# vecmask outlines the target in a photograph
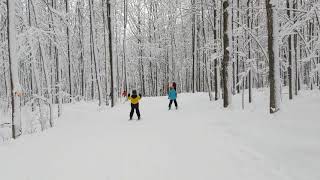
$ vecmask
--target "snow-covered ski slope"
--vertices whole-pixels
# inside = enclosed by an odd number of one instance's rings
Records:
[[[0,180],[320,180],[320,95],[319,91],[301,93],[294,101],[290,102],[284,98],[281,112],[275,115],[269,115],[267,111],[268,102],[266,94],[260,93],[255,94],[254,103],[246,106],[246,110],[242,111],[240,97],[235,97],[233,110],[225,110],[221,108],[221,102],[209,102],[206,94],[185,94],[179,95],[179,110],[168,111],[168,101],[166,97],[150,98],[144,98],[141,102],[142,121],[128,121],[129,104],[120,104],[113,109],[99,110],[96,104],[73,104],[64,107],[64,116],[56,122],[56,127],[44,132],[22,137],[17,140],[0,144]]]

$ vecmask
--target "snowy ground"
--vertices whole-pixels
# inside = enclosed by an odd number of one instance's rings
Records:
[[[292,102],[284,101],[282,111],[272,117],[267,111],[268,100],[266,95],[262,93],[256,93],[255,102],[242,111],[240,107],[240,97],[235,97],[233,110],[225,110],[221,108],[220,102],[209,102],[206,94],[185,94],[179,96],[180,110],[167,111],[167,97],[153,98],[144,98],[141,103],[141,111],[144,118],[140,121],[128,121],[129,104],[122,104],[111,110],[97,111],[97,106],[92,104],[73,104],[65,107],[63,117],[57,121],[56,127],[45,132],[22,137],[17,140],[0,144],[0,180],[7,180],[215,180],[320,180],[320,94],[318,90],[311,93],[303,93]]]

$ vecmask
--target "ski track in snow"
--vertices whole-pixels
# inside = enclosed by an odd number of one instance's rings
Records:
[[[95,180],[210,180],[214,179],[225,180],[300,180],[303,176],[307,180],[317,180],[320,176],[314,171],[318,157],[310,164],[302,164],[307,167],[305,171],[301,171],[295,166],[291,165],[284,160],[292,158],[283,153],[284,161],[277,160],[277,144],[269,144],[269,140],[261,137],[269,136],[272,142],[273,135],[267,134],[274,125],[272,121],[276,121],[282,118],[282,115],[272,116],[263,111],[259,112],[255,106],[247,107],[251,113],[234,110],[223,110],[219,103],[208,102],[208,98],[204,93],[195,95],[179,95],[179,109],[168,111],[167,107],[168,103],[167,97],[153,98],[144,98],[141,102],[142,121],[134,120],[128,122],[129,107],[128,103],[118,105],[113,109],[98,109],[96,105],[88,104],[77,104],[65,106],[63,117],[57,121],[57,126],[44,132],[23,137],[13,142],[8,142],[0,145],[0,180],[7,180]],[[285,126],[284,122],[279,122],[277,127]],[[304,160],[304,157],[297,157],[297,162]],[[262,116],[267,118],[260,120],[253,120]],[[320,150],[319,142],[313,146]],[[266,105],[258,101],[255,105]],[[315,100],[314,105],[320,105]],[[313,117],[319,117],[319,113]],[[320,137],[318,132],[315,136]],[[318,95],[316,100],[320,100]]]

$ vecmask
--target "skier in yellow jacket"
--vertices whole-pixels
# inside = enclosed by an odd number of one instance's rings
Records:
[[[140,117],[139,105],[139,101],[140,101],[142,96],[140,95],[142,94],[137,95],[137,91],[135,90],[133,90],[132,93],[132,95],[128,94],[128,99],[131,103],[131,110],[130,115],[130,119],[131,121],[135,110],[138,117],[138,120],[140,120],[141,115]]]

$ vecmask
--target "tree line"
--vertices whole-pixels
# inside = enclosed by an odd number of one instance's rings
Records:
[[[211,101],[223,99],[223,106],[227,108],[232,105],[232,97],[237,94],[243,94],[242,106],[253,101],[253,90],[258,89],[270,89],[270,113],[276,113],[280,108],[282,92],[287,91],[289,99],[293,99],[303,89],[319,89],[320,15],[320,0],[287,0],[283,1],[267,0],[95,0],[0,0],[0,108],[11,116],[10,125],[14,139],[24,132],[23,125],[24,121],[20,114],[23,109],[29,109],[36,114],[41,130],[54,126],[54,119],[62,114],[63,104],[79,101],[98,101],[99,106],[114,106],[121,97],[122,92],[136,89],[144,96],[159,96],[167,94],[169,82],[177,82],[178,92],[207,92]]]

